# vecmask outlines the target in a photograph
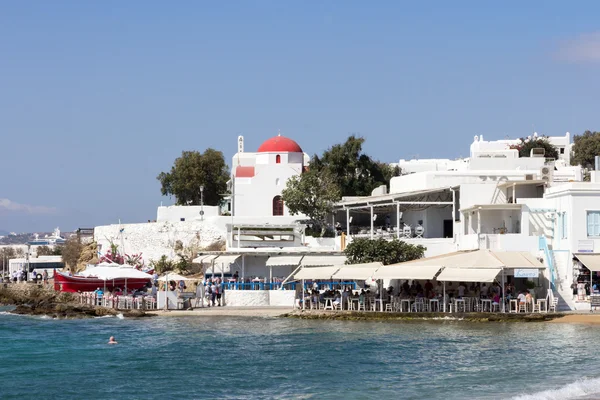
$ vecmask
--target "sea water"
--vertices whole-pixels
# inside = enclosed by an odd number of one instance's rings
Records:
[[[220,317],[159,317],[137,320],[114,318],[75,320],[59,320],[2,313],[0,317],[0,374],[1,378],[0,399],[48,399],[65,398],[88,399],[405,399],[566,399],[600,396],[600,362],[596,346],[600,341],[600,328],[594,326],[544,323],[471,323],[455,321],[407,322],[355,322],[260,318]],[[109,336],[115,336],[118,345],[107,345]]]

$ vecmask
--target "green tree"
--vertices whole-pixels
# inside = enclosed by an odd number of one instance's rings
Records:
[[[588,130],[581,135],[574,135],[574,143],[572,149],[573,154],[571,160],[571,165],[580,165],[585,168],[595,168],[595,156],[600,154],[600,132],[593,132]]]
[[[334,203],[340,200],[340,191],[333,178],[329,172],[325,171],[320,172],[312,167],[300,175],[290,178],[287,182],[286,187],[282,192],[282,199],[292,215],[304,214],[316,225],[321,228],[321,236],[323,236],[327,227],[327,217],[332,211]]]
[[[166,272],[171,271],[174,269],[175,263],[171,260],[168,259],[166,255],[162,255],[160,259],[158,260],[150,260],[149,265],[155,270],[157,274],[162,274]]]
[[[346,248],[344,252],[347,258],[347,264],[353,264],[373,262],[381,262],[385,265],[387,265],[423,258],[426,248],[420,245],[413,245],[397,239],[389,240],[382,238],[375,239],[363,238],[356,238]]]
[[[316,169],[320,171],[325,170],[329,172],[338,186],[342,196],[367,196],[371,195],[372,190],[382,185],[388,185],[391,177],[400,175],[400,170],[398,167],[394,168],[386,164],[374,160],[369,156],[363,153],[362,146],[365,142],[365,138],[350,135],[344,143],[334,145],[323,153],[321,157],[314,156],[311,165],[311,169]]]
[[[511,146],[512,149],[517,149],[519,152],[519,157],[530,157],[532,148],[544,148],[545,152],[545,158],[551,158],[558,159],[559,156],[557,148],[549,142],[548,138],[544,136],[540,137],[534,137],[530,139],[526,138],[521,138],[519,144]]]
[[[177,205],[201,205],[201,192],[200,187],[204,186],[203,196],[204,204],[214,206],[219,205],[221,194],[226,193],[229,176],[229,170],[222,152],[209,148],[202,154],[197,151],[183,151],[181,156],[176,159],[170,172],[161,172],[157,178],[160,182],[162,195],[175,196]]]

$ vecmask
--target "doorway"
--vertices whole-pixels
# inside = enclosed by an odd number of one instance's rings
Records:
[[[448,219],[443,221],[443,237],[446,238],[452,238],[453,236],[453,223],[452,219]]]

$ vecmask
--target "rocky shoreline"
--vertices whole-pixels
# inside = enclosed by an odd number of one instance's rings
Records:
[[[154,316],[141,310],[118,310],[110,308],[80,304],[77,295],[72,293],[57,292],[51,287],[27,283],[21,284],[3,284],[0,287],[0,305],[9,306],[15,306],[15,309],[8,312],[20,315],[24,315],[47,316],[52,318],[67,319],[73,319],[90,318],[106,316],[114,316],[121,314],[125,317],[137,318]]]
[[[433,321],[450,321],[454,320],[470,322],[544,322],[554,320],[565,316],[561,313],[539,313],[531,314],[509,313],[452,313],[454,314],[432,312],[418,313],[367,312],[349,311],[328,311],[328,312],[317,310],[298,310],[281,316],[286,318],[307,319],[335,320],[348,321],[399,321],[403,322],[428,320]]]

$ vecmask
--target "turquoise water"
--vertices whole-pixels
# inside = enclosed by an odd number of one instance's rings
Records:
[[[476,324],[457,322],[370,323],[364,322],[311,321],[258,318],[211,317],[157,318],[138,320],[107,318],[83,320],[56,320],[2,314],[0,318],[0,340],[4,345],[0,353],[1,399],[75,398],[80,399],[202,399],[206,398],[243,399],[299,398],[304,399],[358,399],[373,398],[408,399],[498,399],[518,397],[522,399],[569,399],[588,393],[600,393],[600,361],[593,345],[600,341],[600,329],[592,326],[557,324]],[[120,344],[111,346],[105,343],[112,334]]]

